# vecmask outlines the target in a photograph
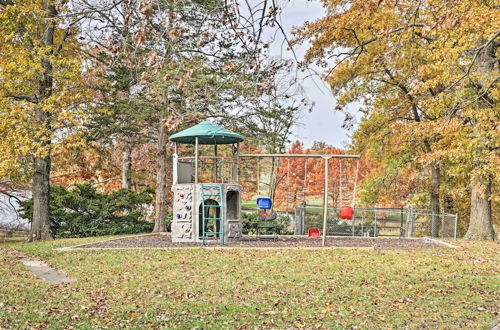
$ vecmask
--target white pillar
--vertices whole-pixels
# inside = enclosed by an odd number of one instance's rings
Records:
[[[198,170],[199,156],[199,138],[197,137],[195,137],[195,158],[194,177],[194,183],[197,184],[198,182],[198,174],[199,168]]]

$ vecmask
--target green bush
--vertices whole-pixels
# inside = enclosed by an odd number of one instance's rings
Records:
[[[259,214],[262,212],[242,212],[242,218],[243,234],[247,235],[251,234],[255,234],[257,230],[257,226],[260,224],[269,223],[273,223],[277,225],[277,230],[280,235],[288,235],[294,233],[288,230],[289,220],[288,216],[278,216],[276,220],[266,222],[259,219]]]
[[[146,221],[143,205],[151,203],[152,199],[151,195],[152,191],[148,190],[136,192],[124,188],[109,194],[98,193],[96,188],[89,184],[77,184],[74,189],[68,189],[64,187],[55,185],[51,186],[50,207],[50,228],[54,237],[82,237],[121,234],[131,234],[151,231],[154,225],[153,223]],[[21,202],[21,216],[32,222],[33,208],[33,199]]]
[[[166,230],[167,232],[171,232],[171,228],[173,219],[173,215],[172,211],[167,211],[166,213],[165,220]]]
[[[352,223],[348,222],[341,222],[339,218],[333,218],[329,217],[327,220],[327,235],[350,236],[352,235]],[[321,231],[323,227],[323,217],[321,214],[317,214],[307,213],[306,218],[304,229],[304,234],[308,234],[308,228],[318,227]],[[356,222],[354,226],[354,236],[363,236],[366,232],[370,237],[374,237],[374,225],[373,221],[369,222],[364,222],[363,225],[359,222]],[[377,234],[380,232],[381,228],[378,224],[377,227]]]

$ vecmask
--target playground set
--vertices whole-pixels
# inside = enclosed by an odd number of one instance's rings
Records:
[[[306,154],[240,154],[240,144],[243,140],[242,136],[207,121],[170,136],[170,140],[176,145],[173,157],[173,218],[171,235],[142,235],[102,241],[71,247],[71,249],[102,248],[191,248],[205,245],[209,242],[219,243],[220,247],[235,248],[302,248],[337,247],[362,248],[440,248],[450,244],[427,238],[415,239],[424,236],[418,233],[429,232],[428,224],[438,224],[438,215],[428,213],[424,210],[384,209],[374,209],[354,208],[359,160],[358,155]],[[295,208],[295,235],[277,236],[275,220],[278,214],[273,209],[273,200],[266,196],[257,196],[256,203],[260,211],[256,236],[243,235],[241,202],[243,188],[240,182],[240,160],[245,159],[257,159],[257,178],[258,176],[259,161],[264,158],[275,160],[283,158],[289,160],[296,157],[308,159],[313,157],[324,163],[323,205],[308,205],[305,200]],[[335,158],[339,160],[340,173],[339,182],[339,195],[342,195],[342,160],[348,158],[356,160],[356,173],[353,187],[352,204],[334,207],[328,205],[328,177],[329,161]],[[456,237],[457,216],[443,214],[440,228],[450,237]],[[182,148],[183,152],[194,150],[194,155],[179,156],[179,144],[188,144],[187,148]],[[213,146],[213,155],[206,156],[206,150],[201,150],[200,146]],[[379,237],[384,235],[392,236],[393,231],[398,237]],[[307,174],[305,170],[303,180],[307,183]],[[338,204],[343,204],[341,196]],[[257,183],[257,195],[260,193]],[[218,147],[222,148],[220,155]]]
[[[323,215],[322,246],[325,245],[327,222],[328,186],[328,174],[329,160],[333,158],[345,159],[349,158],[359,160],[359,155],[285,154],[240,154],[240,143],[245,139],[240,135],[220,127],[210,122],[206,121],[170,136],[170,141],[175,142],[175,151],[173,157],[173,183],[172,187],[173,199],[172,243],[187,243],[200,242],[204,246],[208,240],[217,240],[222,246],[227,242],[242,240],[241,205],[242,187],[239,182],[240,162],[241,158],[290,158],[295,157],[323,159],[325,171],[324,178],[324,198]],[[272,211],[272,200],[268,197],[259,197],[256,202],[261,211],[260,220],[264,222],[274,220],[277,214]],[[354,210],[355,182],[352,205],[341,206],[339,215],[341,219],[349,220],[353,218]],[[194,156],[178,156],[178,144],[185,144],[194,145]],[[231,157],[225,157],[217,155],[219,145],[231,145]],[[213,146],[213,156],[200,156],[200,148],[203,144]],[[317,227],[311,237],[320,237],[320,230]],[[261,224],[257,229],[272,228],[273,225]],[[276,233],[272,238],[277,239]]]

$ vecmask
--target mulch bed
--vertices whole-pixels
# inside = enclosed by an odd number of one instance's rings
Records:
[[[443,248],[444,246],[435,242],[422,239],[394,238],[374,238],[352,237],[327,237],[325,247],[372,248],[404,248],[408,249],[421,248]],[[92,243],[80,246],[77,248],[143,248],[200,247],[202,243],[173,243],[170,235],[144,235],[104,241]],[[228,242],[223,246],[213,241],[207,243],[207,247],[231,247],[262,248],[308,248],[321,247],[321,239],[317,239],[300,236],[280,236],[277,241],[267,240],[258,240],[253,236],[245,236],[239,241]]]

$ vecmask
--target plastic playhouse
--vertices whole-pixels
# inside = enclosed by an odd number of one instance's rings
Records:
[[[210,122],[205,121],[197,125],[172,135],[169,139],[177,144],[194,144],[194,155],[181,157],[177,153],[177,145],[173,158],[173,209],[172,242],[200,242],[204,244],[207,239],[218,240],[222,245],[226,241],[240,239],[242,235],[241,212],[241,195],[242,187],[238,181],[238,159],[239,143],[244,139],[240,135],[220,127]],[[221,157],[217,155],[217,145],[232,145],[232,157]],[[214,156],[200,156],[200,145],[212,145]]]
[[[175,152],[173,156],[173,209],[172,242],[200,242],[204,245],[207,240],[216,240],[223,244],[228,241],[241,239],[242,235],[241,210],[241,199],[242,187],[239,183],[239,163],[241,158],[254,158],[258,160],[262,158],[319,158],[324,160],[324,190],[322,243],[324,247],[326,237],[328,206],[328,176],[329,160],[335,158],[339,159],[352,158],[357,160],[356,166],[352,206],[342,206],[340,213],[340,218],[346,220],[353,220],[359,162],[359,155],[329,154],[239,154],[240,144],[243,140],[243,136],[206,121],[170,136],[170,141],[175,142]],[[276,212],[272,211],[272,200],[268,197],[262,197],[257,200],[257,205],[263,211],[258,218],[263,222],[257,226],[257,239],[264,238],[269,235],[260,235],[260,228],[272,233],[269,238],[277,239],[277,224],[272,222],[277,218]],[[194,146],[194,155],[186,156],[178,156],[178,144],[188,144]],[[230,157],[217,155],[219,145],[230,145]],[[213,145],[213,156],[200,155],[200,146]],[[309,233],[310,237],[318,237],[320,233],[318,227],[316,231]],[[342,175],[340,175],[340,199],[342,202]]]

